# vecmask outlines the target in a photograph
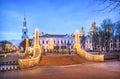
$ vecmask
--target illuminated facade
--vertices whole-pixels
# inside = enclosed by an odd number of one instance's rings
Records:
[[[74,37],[70,35],[66,35],[68,34],[64,35],[50,34],[47,34],[40,36],[40,42],[41,48],[45,50],[46,51],[51,50],[52,49],[61,51],[62,50],[68,49],[68,48],[72,51],[74,44]]]
[[[118,35],[113,37],[112,37],[110,41],[110,51],[113,52],[120,52],[120,35]]]
[[[12,42],[6,41],[0,41],[0,54],[5,53],[17,52],[15,51],[17,50],[16,46],[11,43]]]
[[[53,39],[51,37],[49,40],[49,49],[52,50],[54,49]]]
[[[92,42],[92,38],[88,35],[86,36],[85,45],[85,50],[87,50],[88,51],[93,50]]]

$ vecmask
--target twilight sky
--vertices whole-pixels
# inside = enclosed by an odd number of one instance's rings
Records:
[[[82,26],[83,26],[86,32],[86,34],[88,33],[92,22],[95,21],[96,21],[98,27],[104,19],[111,18],[114,23],[117,19],[117,11],[114,11],[110,12],[106,10],[104,11],[96,11],[103,9],[108,3],[101,4],[100,2],[96,2],[93,0],[0,0],[0,40],[21,39],[23,23],[24,13],[25,10],[25,15],[27,19],[28,34],[31,38],[33,35],[34,30],[37,26],[38,27],[40,32],[42,32],[54,34],[69,34],[73,33],[76,29],[80,30]]]

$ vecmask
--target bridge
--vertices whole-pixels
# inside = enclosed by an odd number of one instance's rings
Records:
[[[23,59],[20,59],[18,60],[19,66],[21,69],[24,68],[31,67],[39,64],[39,62],[42,62],[43,64],[45,57],[43,57],[42,61],[40,61],[41,55],[41,51],[39,43],[39,30],[37,29],[35,29],[34,40],[34,41],[33,56],[31,57],[26,57],[28,56],[29,48],[29,41],[30,40],[26,39],[26,45],[25,56],[27,56]],[[79,33],[77,30],[75,33],[74,48],[76,53],[81,57],[82,57],[81,60],[85,59],[83,60],[96,61],[104,61],[104,55],[94,55],[87,52],[81,48],[79,40],[80,38],[79,37]],[[49,61],[49,58],[52,58],[50,57],[48,57],[48,59]],[[54,59],[56,57],[52,57]],[[61,57],[60,57],[58,58],[63,58]],[[75,57],[74,58],[75,60]]]

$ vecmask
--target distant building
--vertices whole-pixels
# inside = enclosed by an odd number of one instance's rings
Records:
[[[115,30],[115,35],[112,36],[110,42],[110,51],[113,52],[120,52],[120,28],[117,27],[116,32]]]
[[[85,50],[87,50],[88,51],[93,50],[92,42],[92,38],[88,35],[87,34],[85,41]]]
[[[46,52],[47,52],[53,49],[53,50],[64,51],[68,51],[68,49],[71,51],[75,50],[74,49],[74,34],[70,35],[66,34],[61,35],[57,34],[44,34],[44,32],[43,32],[41,33],[40,34],[40,45],[42,49]],[[81,29],[79,34],[80,40],[81,48],[90,51],[88,50],[93,51],[105,51],[104,45],[103,47],[102,44],[102,40],[100,39],[103,39],[98,36],[99,34],[98,28],[96,24],[96,22],[92,22],[89,33],[88,35],[85,35],[85,31],[83,27]],[[116,36],[114,36],[111,38],[110,45],[110,51],[120,51],[120,30],[116,30]],[[28,33],[26,18],[24,18],[23,25],[22,34],[22,38],[21,36],[22,40],[23,40],[27,38],[28,38],[28,34],[26,33]],[[31,40],[30,38],[30,46],[33,46],[34,41],[33,37]]]
[[[0,41],[0,54],[5,53],[7,53],[16,52],[17,50],[16,46],[11,43],[12,42],[6,41]]]
[[[81,48],[85,49],[85,38],[86,40],[85,31],[83,27],[82,27],[79,34],[80,38],[80,40]]]
[[[96,24],[96,22],[92,22],[92,24],[90,28],[90,36],[92,45],[92,49],[95,51],[97,51],[99,46],[99,38],[98,34],[99,36],[98,28]]]

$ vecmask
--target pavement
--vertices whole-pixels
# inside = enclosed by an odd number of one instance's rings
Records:
[[[90,62],[84,58],[83,58],[80,56],[76,54],[74,55],[52,55],[46,56],[42,56],[39,64],[41,66],[55,66],[68,65],[79,64],[87,62]]]
[[[70,65],[56,66],[38,66],[26,69],[18,70],[4,72],[0,72],[0,79],[120,79],[120,61],[111,61],[107,62],[103,62],[99,63],[95,62],[90,62],[79,64]]]

